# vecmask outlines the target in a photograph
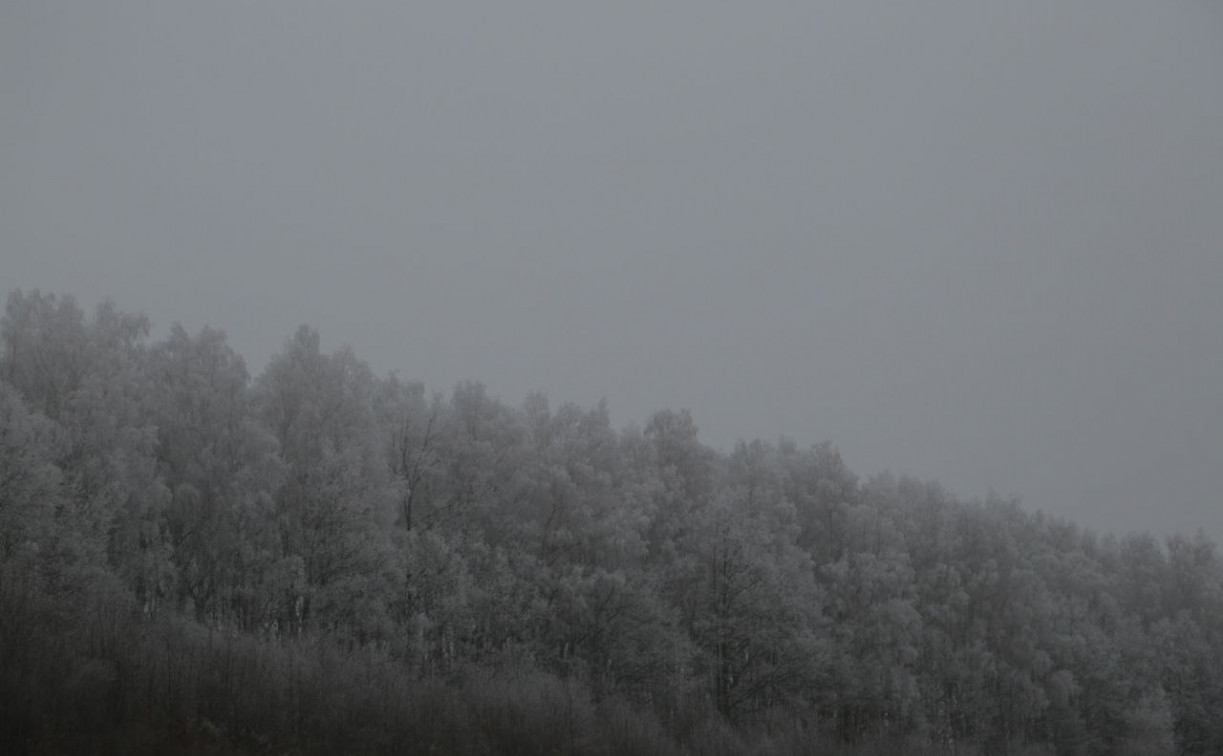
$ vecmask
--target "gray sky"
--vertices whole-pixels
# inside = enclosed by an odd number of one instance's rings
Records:
[[[0,287],[74,293],[87,307],[107,296],[165,326],[222,326],[255,372],[303,321],[321,329],[325,346],[348,342],[372,365],[446,390],[458,379],[479,379],[510,403],[539,388],[555,402],[609,400],[615,423],[641,422],[660,407],[691,408],[707,442],[726,448],[739,436],[835,442],[860,474],[889,469],[939,479],[960,495],[1019,494],[1028,505],[1105,529],[1223,533],[1223,4],[1209,0],[1009,0],[1005,2],[733,2],[718,0],[583,2],[60,2],[0,1]]]

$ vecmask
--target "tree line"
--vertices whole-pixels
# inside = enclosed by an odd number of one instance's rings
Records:
[[[1223,572],[1215,545],[1205,536],[1102,535],[998,497],[960,500],[936,484],[883,473],[860,479],[830,444],[750,441],[723,453],[701,443],[691,414],[663,409],[641,427],[612,428],[607,407],[553,406],[538,393],[511,407],[471,382],[442,395],[396,375],[378,376],[347,347],[325,354],[314,329],[302,326],[254,379],[220,330],[173,327],[165,339],[151,342],[149,319],[104,302],[90,317],[70,297],[14,291],[0,323],[0,743],[7,752],[675,753],[1223,754]]]

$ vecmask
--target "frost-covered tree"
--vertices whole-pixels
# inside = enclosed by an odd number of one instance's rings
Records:
[[[389,630],[384,615],[394,569],[388,535],[394,515],[395,493],[373,417],[375,381],[369,369],[347,347],[327,356],[321,352],[318,332],[303,326],[271,361],[257,383],[254,395],[260,418],[275,437],[287,472],[274,500],[283,557],[300,562],[305,584],[302,594],[292,597],[284,624],[301,629],[305,623],[364,636],[381,635]]]
[[[255,418],[249,393],[249,377],[243,360],[227,345],[224,332],[206,328],[193,337],[176,324],[167,338],[150,349],[151,413],[158,432],[157,455],[160,474],[171,495],[166,515],[177,570],[179,599],[191,607],[197,617],[255,627],[267,621],[264,575],[275,574],[274,564],[280,557],[275,528],[274,495],[283,478],[283,466],[278,457],[276,439]]]

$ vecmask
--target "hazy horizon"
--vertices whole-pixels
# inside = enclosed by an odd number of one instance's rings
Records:
[[[834,443],[859,475],[888,470],[939,481],[961,496],[1018,495],[1026,506],[1104,530],[1223,534],[1223,137],[1223,6],[1201,2],[841,4],[685,2],[584,7],[561,3],[437,5],[287,3],[178,5],[9,2],[0,9],[0,285],[73,295],[87,308],[108,296],[124,309],[146,311],[160,334],[173,324],[222,327],[254,376],[302,322],[318,328],[327,350],[348,342],[371,366],[446,392],[459,380],[477,380],[511,404],[540,389],[555,403],[608,401],[617,427],[666,407],[691,409],[705,443],[727,449],[740,437]]]

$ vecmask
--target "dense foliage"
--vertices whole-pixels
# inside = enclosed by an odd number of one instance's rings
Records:
[[[105,304],[89,319],[71,298],[18,291],[9,296],[0,337],[0,750],[22,752],[777,753],[1223,754],[1223,575],[1214,544],[1204,537],[1102,536],[1003,500],[958,501],[937,485],[884,474],[859,480],[832,446],[752,441],[723,454],[701,444],[688,412],[659,411],[644,428],[613,429],[606,407],[551,406],[542,395],[508,407],[471,382],[432,396],[419,384],[376,375],[348,349],[323,354],[316,331],[302,327],[254,381],[221,332],[173,329],[165,340],[150,344],[148,320]]]

